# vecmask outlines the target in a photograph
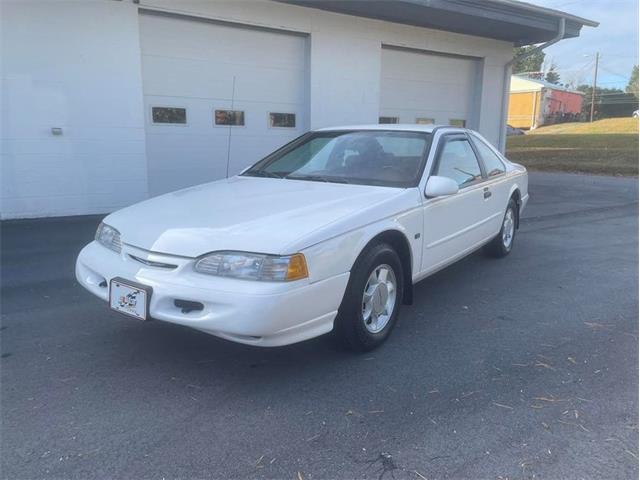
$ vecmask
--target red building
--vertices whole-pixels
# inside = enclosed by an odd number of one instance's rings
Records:
[[[516,128],[531,129],[548,124],[578,120],[581,111],[584,93],[571,90],[545,81],[522,77],[514,75],[511,79],[510,95],[508,115],[508,124]]]

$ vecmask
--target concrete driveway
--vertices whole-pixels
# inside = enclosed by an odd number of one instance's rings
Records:
[[[108,312],[106,305],[75,285],[73,262],[80,247],[91,239],[99,218],[8,222],[2,227],[2,478],[284,478],[293,479],[336,478],[494,478],[638,478],[638,180],[556,174],[531,174],[531,205],[518,233],[514,253],[504,260],[491,260],[478,253],[417,285],[415,304],[404,309],[394,334],[383,348],[362,356],[335,350],[326,338],[270,351],[233,344],[193,331],[160,322],[141,323]]]

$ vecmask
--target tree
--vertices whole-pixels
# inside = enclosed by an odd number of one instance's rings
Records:
[[[513,74],[536,72],[540,72],[544,61],[545,55],[544,51],[538,51],[527,57],[515,62],[513,66]],[[532,46],[527,46],[514,48],[514,57],[518,57],[528,53],[535,49],[537,47],[530,45]]]
[[[597,87],[595,94],[595,102],[596,118],[606,118],[631,116],[632,112],[638,108],[638,100],[632,93],[625,93],[622,89],[616,88],[605,88]],[[584,96],[582,110],[582,116],[588,119],[591,103],[592,86],[584,84],[577,87],[578,91],[584,92]]]
[[[632,70],[631,76],[625,90],[628,93],[633,94],[637,98],[639,98],[639,85],[638,81],[639,77],[639,70],[638,65],[635,65]]]
[[[555,70],[556,66],[552,64],[545,77],[545,80],[550,83],[559,85],[560,83],[560,76]]]

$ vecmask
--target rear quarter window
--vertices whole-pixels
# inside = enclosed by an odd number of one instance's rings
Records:
[[[473,141],[484,164],[488,177],[499,175],[506,171],[505,165],[498,155],[481,139],[475,135],[473,135]]]

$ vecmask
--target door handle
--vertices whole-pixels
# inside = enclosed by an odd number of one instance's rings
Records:
[[[485,187],[484,190],[484,199],[490,198],[492,194],[488,187]]]

